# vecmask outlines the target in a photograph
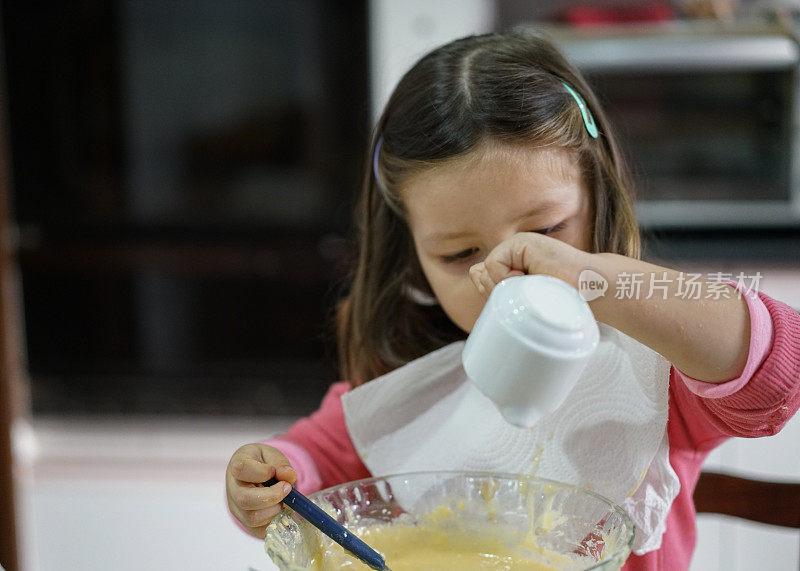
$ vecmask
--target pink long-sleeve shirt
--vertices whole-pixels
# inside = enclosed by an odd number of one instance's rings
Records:
[[[669,459],[681,482],[681,489],[670,510],[661,547],[642,556],[631,555],[623,570],[677,570],[688,569],[696,540],[695,512],[692,496],[703,461],[711,450],[729,437],[758,437],[776,434],[800,407],[800,314],[788,306],[761,293],[748,292],[744,295],[749,308],[751,328],[748,360],[740,377],[720,384],[707,383],[690,378],[673,366],[670,371],[668,423],[667,428],[670,446]],[[332,384],[318,411],[294,424],[286,434],[265,442],[284,452],[298,474],[297,489],[305,494],[348,481],[371,476],[351,442],[346,426],[341,397],[350,388],[346,382]]]

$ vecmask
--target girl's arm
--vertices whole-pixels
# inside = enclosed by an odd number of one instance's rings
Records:
[[[673,368],[670,385],[670,447],[687,448],[691,450],[709,451],[727,437],[761,437],[776,434],[800,408],[800,314],[790,307],[759,292],[756,306],[761,303],[766,315],[757,310],[752,320],[755,327],[752,335],[756,343],[750,347],[751,359],[759,360],[760,364],[749,374],[750,361],[743,376],[744,383],[707,384],[688,379]],[[758,359],[759,350],[757,346],[760,338],[769,342],[769,350],[762,360]],[[759,332],[759,325],[771,326],[772,332],[768,339],[763,329]]]
[[[640,341],[663,356],[682,372],[692,378],[712,383],[719,383],[739,377],[747,361],[750,339],[750,323],[748,307],[745,298],[731,285],[694,278],[689,274],[616,254],[590,254],[590,268],[604,276],[609,285],[605,295],[590,302],[590,306],[597,319]]]
[[[480,291],[487,295],[496,283],[510,276],[542,273],[561,278],[580,290],[581,279],[606,280],[607,288],[604,294],[589,303],[597,319],[636,339],[665,357],[677,368],[692,378],[717,384],[738,377],[742,372],[748,357],[750,327],[747,303],[729,284],[707,280],[698,280],[674,270],[632,258],[610,253],[591,254],[552,237],[534,233],[520,233],[497,246],[483,262],[472,267],[469,274]],[[597,273],[587,276],[586,269]]]
[[[323,399],[319,409],[309,416],[299,420],[284,434],[263,443],[278,449],[290,460],[297,473],[296,488],[302,493],[308,494],[338,484],[371,476],[352,445],[346,425],[340,397],[350,388],[346,382],[339,382],[332,385]]]

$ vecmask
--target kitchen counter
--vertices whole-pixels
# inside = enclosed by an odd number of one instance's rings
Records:
[[[33,425],[17,425],[15,437],[20,463],[21,560],[24,571],[43,571],[172,569],[258,571],[277,570],[264,551],[263,543],[241,532],[230,519],[225,502],[224,473],[231,454],[241,444],[262,440],[285,430],[295,418],[277,417],[264,419],[194,418],[85,419],[55,418],[34,419]]]

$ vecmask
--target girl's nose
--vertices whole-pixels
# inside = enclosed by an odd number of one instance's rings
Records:
[[[502,243],[510,239],[518,233],[524,231],[517,228],[508,228],[499,232],[493,233],[487,241],[486,245],[487,249],[486,254],[487,255]]]

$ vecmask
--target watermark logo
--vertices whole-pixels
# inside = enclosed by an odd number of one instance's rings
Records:
[[[746,293],[756,295],[762,275],[759,271],[749,276],[740,271],[735,277],[732,273],[716,272],[709,273],[704,280],[701,273],[667,272],[621,272],[615,275],[611,286],[603,275],[591,269],[585,269],[579,274],[578,291],[583,300],[591,301],[604,296],[610,288],[609,295],[618,300],[633,299],[637,300],[657,298],[665,300],[670,296],[693,300],[708,299],[730,299],[734,297],[738,299]]]
[[[585,269],[579,274],[578,285],[578,290],[581,297],[587,302],[598,298],[604,296],[609,286],[608,282],[602,275],[595,271],[590,269]]]

